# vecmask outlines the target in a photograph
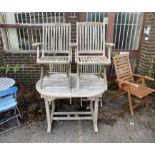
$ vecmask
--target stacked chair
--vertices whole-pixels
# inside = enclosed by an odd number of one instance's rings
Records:
[[[4,116],[4,115],[1,114],[5,113],[5,117],[5,118],[0,119],[0,128],[2,128],[3,127],[4,129],[0,131],[0,135],[1,134],[16,128],[19,127],[20,127],[20,123],[18,119],[18,117],[21,117],[20,113],[17,106],[17,101],[16,97],[17,87],[14,87],[10,88],[6,90],[0,91],[0,112],[1,116]],[[14,125],[11,125],[11,127],[7,128],[3,126],[6,124],[10,122]],[[12,121],[15,120],[15,122],[13,123],[10,121]],[[6,115],[7,113],[7,117]],[[9,117],[8,115],[9,113]]]

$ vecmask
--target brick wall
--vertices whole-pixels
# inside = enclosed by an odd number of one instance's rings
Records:
[[[11,66],[13,66],[17,64],[20,64],[21,66],[20,70],[15,74],[14,75],[12,70],[9,71],[11,72],[7,75],[10,77],[15,78],[15,79],[17,82],[18,83],[22,83],[28,85],[32,85],[34,86],[36,82],[39,78],[40,74],[40,69],[39,65],[36,64],[36,53],[13,53],[5,52],[4,55],[4,65],[9,64]]]
[[[144,75],[147,74],[149,68],[149,64],[150,60],[149,59],[153,57],[154,55],[155,57],[155,15],[152,14],[154,13],[148,13],[146,17],[145,26],[150,26],[151,28],[150,35],[149,33],[148,40],[143,40],[142,43],[140,50],[140,55],[138,68],[138,72]],[[154,71],[155,69],[155,64],[154,66]]]

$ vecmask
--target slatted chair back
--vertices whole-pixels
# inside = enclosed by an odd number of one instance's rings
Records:
[[[89,53],[93,54],[97,53],[103,55],[105,55],[105,23],[93,22],[79,22],[81,23],[77,23],[77,50],[78,54],[89,54]]]
[[[116,74],[117,79],[128,81],[130,82],[134,82],[134,80],[132,72],[130,63],[129,59],[129,55],[121,55],[117,56],[114,56],[113,58],[114,66]]]
[[[71,36],[71,24],[69,23],[52,23],[54,24],[49,24],[43,25],[43,38],[42,42],[43,44],[42,48],[42,52],[55,53],[68,53],[68,55],[70,50]]]

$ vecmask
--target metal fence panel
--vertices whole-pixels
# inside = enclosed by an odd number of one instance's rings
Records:
[[[41,25],[49,23],[60,23],[65,22],[64,13],[62,12],[19,12],[17,13],[4,13],[4,15],[3,15],[5,23],[10,24],[28,24],[32,25],[37,24]],[[6,29],[7,36],[8,40],[8,44],[9,50],[34,50],[34,47],[32,47],[32,43],[37,42],[41,42],[42,40],[42,28],[18,28],[14,29],[10,28],[11,29]],[[15,46],[15,43],[10,40],[13,40],[13,37],[16,38],[17,46]],[[13,36],[12,33],[12,32],[14,32]]]
[[[116,14],[115,19],[114,26],[114,30],[113,37],[115,45],[115,49],[124,50],[137,50],[138,48],[140,36],[141,28],[142,27],[143,13],[137,12],[120,12]]]

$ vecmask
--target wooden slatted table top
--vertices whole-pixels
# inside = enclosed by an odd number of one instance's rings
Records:
[[[0,78],[0,91],[6,90],[7,89],[11,87],[15,84],[15,80],[11,78]]]
[[[99,78],[95,75],[81,75],[80,78],[80,88],[78,91],[76,88],[76,81],[77,75],[75,74],[71,74],[71,88],[69,88],[68,83],[68,79],[66,75],[64,74],[53,74],[48,77],[44,77],[42,86],[42,90],[40,87],[40,79],[36,84],[36,88],[43,98],[46,97],[61,98],[82,97],[88,97],[92,98],[93,97],[100,96],[103,92],[107,90],[107,86],[108,85],[104,84],[103,79]]]

